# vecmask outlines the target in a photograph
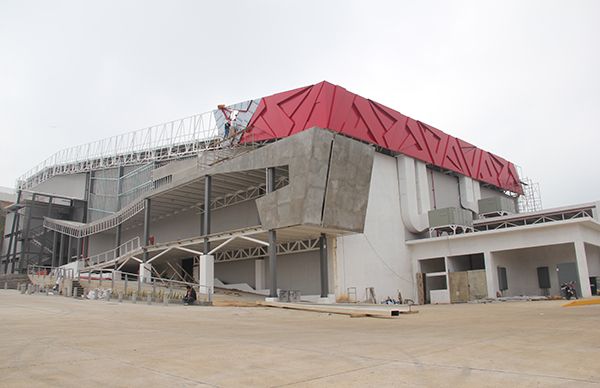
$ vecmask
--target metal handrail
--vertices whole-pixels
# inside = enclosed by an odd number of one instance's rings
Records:
[[[205,147],[204,143],[219,138],[219,130],[213,111],[210,111],[180,119],[138,130],[61,150],[52,155],[17,179],[17,187],[22,190],[28,189],[60,173],[73,173],[87,171],[93,168],[106,168],[118,165],[127,165],[143,163],[147,161],[164,159],[174,155],[192,154]]]
[[[27,274],[34,276],[53,276],[66,278],[71,279],[75,278],[75,273],[73,268],[63,268],[59,267],[45,266],[30,264],[27,268]]]
[[[88,257],[80,259],[80,260],[84,265],[86,267],[97,265],[103,262],[114,260],[120,257],[127,255],[136,250],[140,248],[140,237],[135,237],[122,244],[116,248]]]

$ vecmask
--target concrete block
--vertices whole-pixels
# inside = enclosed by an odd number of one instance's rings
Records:
[[[278,298],[276,297],[266,297],[265,300],[267,302],[278,302]]]

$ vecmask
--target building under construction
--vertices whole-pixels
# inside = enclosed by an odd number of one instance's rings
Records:
[[[275,298],[281,290],[297,290],[307,299],[373,301],[401,296],[419,303],[447,303],[502,296],[559,294],[559,284],[573,280],[580,295],[589,296],[596,290],[596,277],[600,277],[600,221],[597,202],[551,210],[525,211],[519,200],[525,189],[513,163],[383,105],[326,82],[231,105],[219,105],[217,110],[56,152],[17,180],[17,201],[8,207],[0,269],[5,273],[27,273],[28,268],[69,268],[81,276],[135,280],[141,285],[169,279],[197,284],[201,293],[210,294],[215,286],[240,289]]]

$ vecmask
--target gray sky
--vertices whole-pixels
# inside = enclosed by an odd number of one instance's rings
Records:
[[[13,186],[16,178],[57,150],[213,109],[220,103],[233,103],[327,80],[497,154],[521,166],[525,175],[540,183],[544,208],[600,199],[598,156],[600,129],[600,1],[212,1],[0,1],[0,185]]]

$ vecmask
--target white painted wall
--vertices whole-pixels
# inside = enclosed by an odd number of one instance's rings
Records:
[[[414,285],[412,265],[405,241],[413,236],[405,228],[401,215],[397,165],[395,158],[377,153],[375,155],[364,233],[336,238],[335,291],[336,297],[346,294],[349,287],[356,287],[358,300],[365,300],[365,287],[375,287],[377,299],[383,299],[389,296],[396,298],[399,289],[404,298],[414,298]]]

